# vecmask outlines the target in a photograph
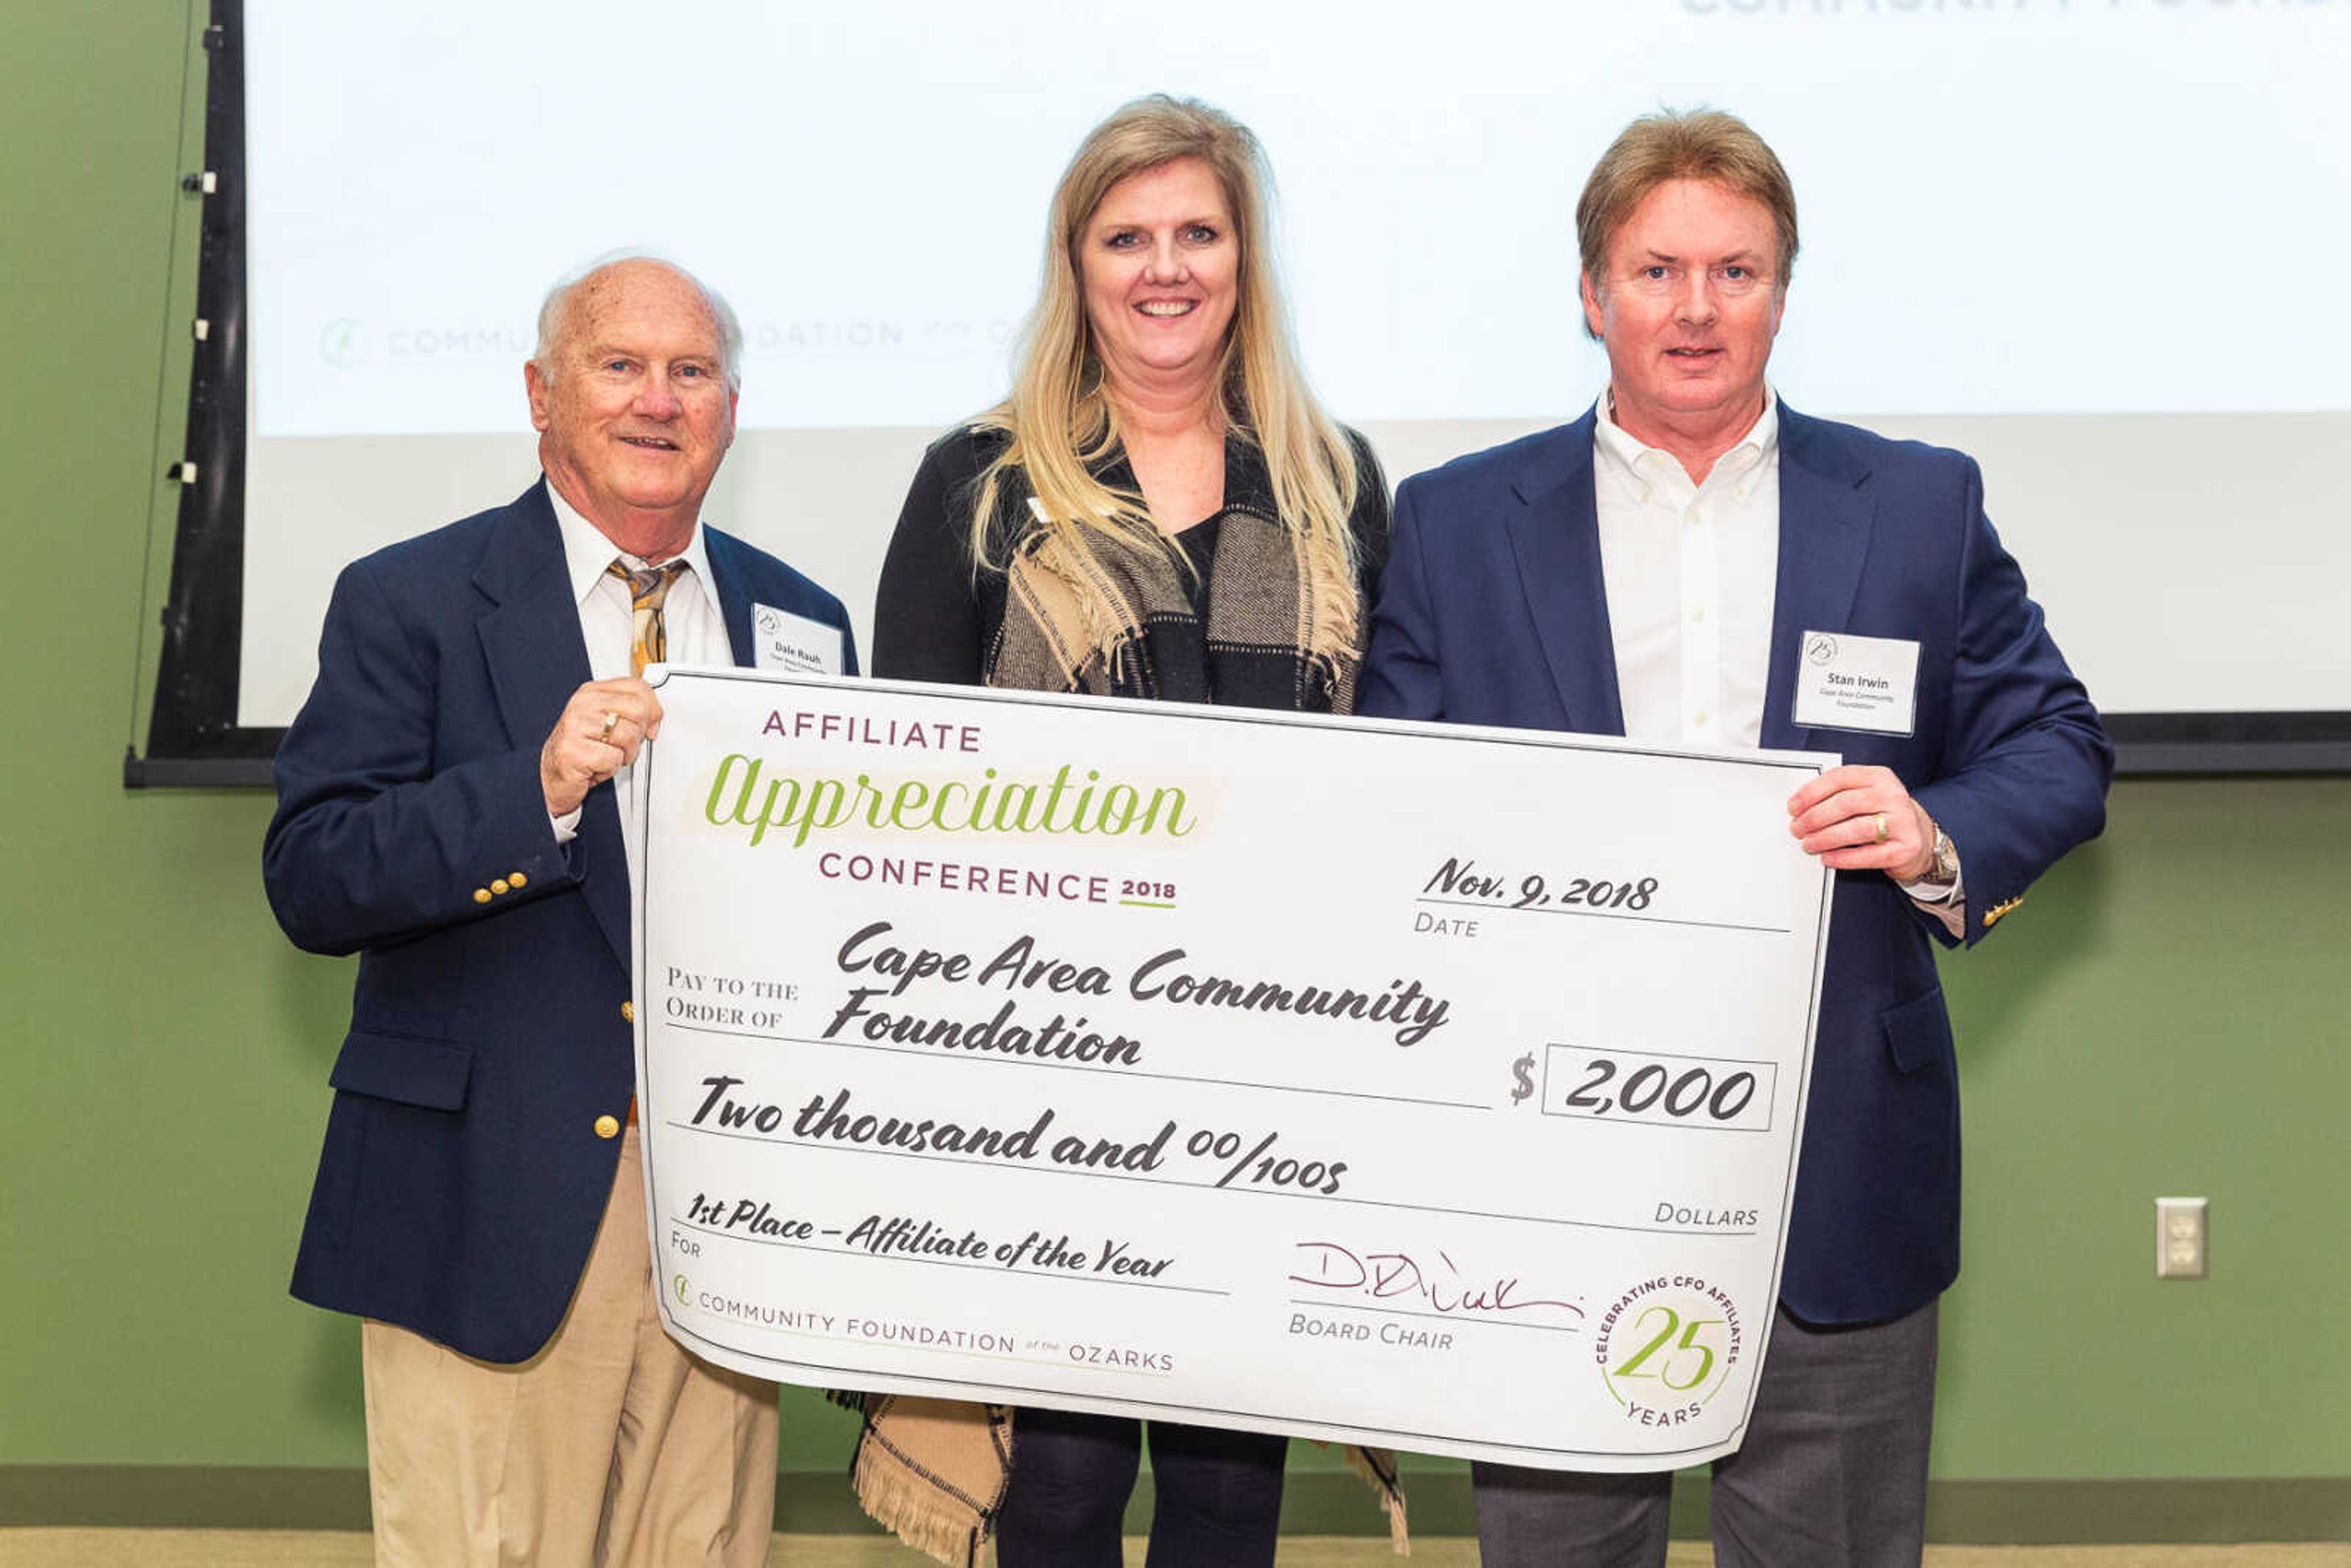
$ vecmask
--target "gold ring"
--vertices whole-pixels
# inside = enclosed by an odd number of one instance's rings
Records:
[[[602,716],[603,720],[599,740],[609,744],[612,732],[622,717],[616,710],[607,710]],[[1884,838],[1882,817],[1880,837]]]
[[[1886,819],[1884,813],[1874,813],[1875,835],[1874,843],[1884,843],[1888,838],[1888,828]]]

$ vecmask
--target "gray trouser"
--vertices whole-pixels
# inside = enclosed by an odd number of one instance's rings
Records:
[[[1897,1320],[1853,1328],[1809,1329],[1780,1310],[1742,1448],[1714,1466],[1711,1505],[1716,1568],[1917,1568],[1923,1552],[1925,1498],[1937,1356],[1937,1303]],[[1671,1473],[1618,1475],[1541,1470],[1481,1461],[1473,1467],[1480,1550],[1484,1568],[1656,1568],[1667,1559]]]

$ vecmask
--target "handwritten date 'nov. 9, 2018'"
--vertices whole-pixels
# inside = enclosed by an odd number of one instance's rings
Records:
[[[1567,914],[1637,915],[1650,910],[1661,889],[1658,877],[1572,875],[1556,882],[1539,871],[1512,874],[1480,866],[1474,858],[1450,856],[1428,878],[1417,896],[1422,904]],[[1415,931],[1462,936],[1476,936],[1476,921],[1438,915],[1424,910],[1416,913]]]

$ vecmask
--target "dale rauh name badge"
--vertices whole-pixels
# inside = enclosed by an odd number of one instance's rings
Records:
[[[705,1358],[778,1380],[1170,1418],[1559,1468],[1657,1470],[1705,1460],[1738,1445],[1771,1331],[1804,1107],[1832,878],[1787,835],[1784,800],[1830,759],[1795,753],[1662,750],[1601,739],[726,670],[663,674],[664,729],[637,762],[639,1078],[649,1216],[664,1327]]]
[[[782,674],[838,675],[841,673],[843,639],[840,629],[774,606],[756,602],[753,607],[754,660],[757,669]]]

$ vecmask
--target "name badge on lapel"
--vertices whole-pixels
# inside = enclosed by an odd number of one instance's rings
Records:
[[[1792,721],[1799,727],[1843,729],[1904,737],[1913,734],[1918,643],[1910,640],[1868,637],[1842,632],[1805,631],[1801,642]]]
[[[841,674],[843,636],[839,629],[780,609],[754,602],[753,609],[755,668],[797,674]]]

